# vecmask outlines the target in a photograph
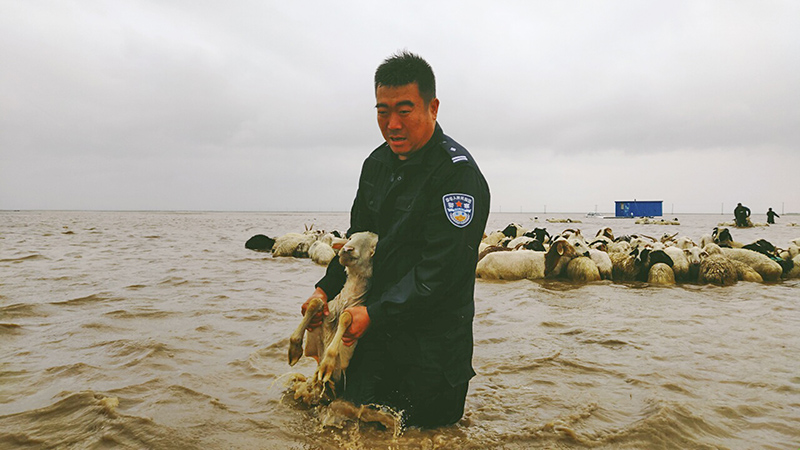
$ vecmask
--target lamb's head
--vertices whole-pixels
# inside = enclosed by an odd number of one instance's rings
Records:
[[[372,261],[378,240],[378,236],[374,233],[370,232],[360,232],[352,235],[350,239],[339,251],[339,262],[347,268],[349,274],[353,270],[362,276],[370,277],[372,273]]]

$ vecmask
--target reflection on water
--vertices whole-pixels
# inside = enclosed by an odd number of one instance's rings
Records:
[[[278,258],[244,249],[244,241],[259,232],[272,236],[303,229],[304,225],[343,230],[348,226],[346,213],[278,214],[234,213],[0,212],[0,436],[0,448],[392,448],[795,448],[800,440],[800,346],[798,342],[800,283],[796,280],[772,284],[741,283],[730,287],[687,285],[665,287],[605,282],[581,285],[553,281],[477,282],[476,295],[474,379],[471,385],[464,419],[456,426],[438,430],[409,430],[397,435],[379,425],[338,421],[338,426],[322,427],[338,410],[325,407],[307,408],[284,395],[292,373],[313,374],[314,362],[306,359],[291,369],[285,361],[289,334],[299,320],[299,307],[325,269],[307,260]],[[534,222],[531,214],[492,214],[488,230],[501,229],[510,221],[546,227],[553,234],[579,226],[587,236],[608,225],[618,234],[644,233],[654,236],[677,232],[697,240],[728,216],[679,216],[681,226],[639,225],[629,220],[582,219],[583,224]],[[731,231],[743,243],[764,237],[780,247],[800,236],[800,227],[778,226]]]

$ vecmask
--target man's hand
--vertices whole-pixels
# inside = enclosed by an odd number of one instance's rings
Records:
[[[366,331],[370,324],[370,320],[369,315],[365,306],[357,306],[355,307],[348,308],[344,311],[349,313],[352,317],[352,322],[343,335],[342,341],[345,346],[352,346]]]
[[[320,298],[323,302],[323,310],[314,315],[307,329],[309,332],[321,325],[323,320],[323,316],[329,315],[329,312],[327,302],[327,295],[321,288],[317,288],[314,292],[306,301],[301,307],[301,314],[305,315],[307,309],[310,301],[315,298]]]

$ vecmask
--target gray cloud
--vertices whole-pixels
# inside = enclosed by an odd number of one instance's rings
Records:
[[[139,209],[348,209],[362,158],[382,140],[374,121],[373,70],[384,57],[405,47],[429,59],[437,75],[441,125],[477,157],[493,186],[494,204],[509,210],[548,207],[551,211],[592,209],[595,203],[610,205],[620,196],[659,196],[697,213],[746,196],[759,205],[782,200],[800,212],[800,196],[770,182],[748,183],[747,171],[762,170],[764,180],[796,161],[800,139],[800,58],[800,5],[792,2],[741,3],[707,2],[644,3],[628,1],[595,3],[561,2],[406,2],[402,11],[374,1],[363,4],[237,2],[228,4],[135,1],[119,2],[4,2],[0,7],[0,59],[9,62],[0,66],[0,208]],[[657,190],[647,185],[655,173],[669,175],[668,168],[714,179],[708,185],[730,186],[728,191],[706,192],[709,201],[699,202],[696,188]],[[723,161],[737,161],[725,172],[706,169]],[[615,175],[594,189],[601,168]],[[553,189],[568,178],[573,189]],[[665,163],[690,158],[693,163]]]

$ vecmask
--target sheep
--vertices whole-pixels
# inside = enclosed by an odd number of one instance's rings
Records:
[[[552,278],[565,275],[569,280],[586,282],[602,280],[598,267],[588,256],[578,253],[573,245],[569,243],[567,239],[558,239],[553,244],[545,255],[545,277]]]
[[[683,250],[689,249],[695,246],[696,245],[690,238],[686,237],[681,237],[677,239],[674,246]]]
[[[800,254],[796,254],[790,261],[794,262],[793,263],[793,267],[785,274],[785,278],[789,279],[800,278]]]
[[[263,252],[271,252],[275,243],[275,239],[273,239],[263,234],[259,234],[254,236],[247,240],[245,244],[245,248],[256,251]]]
[[[327,233],[311,244],[308,250],[309,257],[317,264],[327,266],[336,255],[338,250],[347,242],[347,240],[336,236],[332,233]]]
[[[704,251],[699,247],[697,246],[693,246],[684,250],[684,255],[688,261],[689,267],[686,279],[691,280],[697,282],[699,277],[699,269],[702,259],[706,255],[702,255]]]
[[[502,241],[508,237],[501,231],[496,231],[491,233],[482,239],[482,243],[484,243],[489,246],[498,245]]]
[[[356,345],[348,347],[342,343],[342,336],[352,322],[352,317],[344,310],[350,307],[360,305],[368,292],[370,279],[372,275],[372,259],[378,239],[376,234],[369,232],[360,232],[353,235],[340,251],[339,260],[344,267],[347,275],[345,284],[339,294],[328,303],[329,314],[324,317],[322,326],[308,332],[308,341],[305,348],[305,355],[313,357],[319,362],[317,370],[306,386],[307,392],[325,392],[326,388],[340,379],[343,372],[347,367]],[[295,365],[303,355],[303,340],[306,330],[315,314],[321,311],[324,305],[323,300],[314,298],[310,301],[300,324],[290,337],[288,356],[290,366]]]
[[[614,253],[622,253],[626,255],[632,251],[631,247],[630,242],[624,240],[620,240],[614,242],[608,246],[607,252],[610,255]]]
[[[674,263],[670,256],[663,250],[659,249],[654,250],[646,248],[639,252],[637,257],[641,262],[640,281],[646,281],[652,284],[663,284],[661,285],[675,284],[675,275],[673,269]]]
[[[657,263],[652,265],[648,273],[648,277],[647,281],[649,284],[662,285],[672,285],[676,284],[676,277],[672,267],[665,263]]]
[[[598,249],[592,248],[582,240],[576,240],[573,245],[578,253],[586,255],[594,262],[597,267],[601,277],[601,279],[608,280],[612,280],[613,269],[613,265],[607,252]]]
[[[285,257],[292,256],[298,258],[309,258],[308,251],[310,247],[324,233],[309,229],[302,233],[288,233],[277,238],[273,250],[273,257]]]
[[[521,236],[530,230],[524,228],[519,224],[515,223],[511,223],[501,232],[506,236],[513,239]]]
[[[550,242],[552,238],[550,234],[547,232],[546,228],[538,228],[538,227],[523,234],[525,236],[531,237],[539,241],[543,244],[546,244]]]
[[[496,251],[485,254],[479,261],[476,267],[476,276],[486,280],[510,280],[531,279],[531,280],[544,278],[545,258],[545,253],[531,250],[518,250],[514,251]]]
[[[670,257],[673,262],[672,271],[673,269],[676,281],[685,281],[689,279],[689,262],[683,250],[676,246],[669,246],[662,250]]]
[[[613,232],[611,228],[609,226],[597,231],[595,238],[605,238],[612,242],[615,240]]]
[[[738,280],[738,275],[735,267],[723,254],[709,244],[703,250],[700,254],[700,262],[698,274],[698,283],[709,283],[717,285],[726,286],[735,284]]]
[[[507,243],[507,247],[512,248],[516,248],[522,245],[525,245],[534,240],[534,238],[526,236],[522,235],[524,236],[520,236],[513,239]]]
[[[754,251],[741,248],[722,248],[722,254],[728,258],[740,261],[750,266],[761,275],[764,281],[774,282],[779,281],[783,273],[783,269],[781,265],[764,255]]]
[[[629,252],[624,252],[620,251],[609,253],[610,258],[612,262],[612,276],[615,281],[635,281],[639,279],[642,266],[642,261],[638,257],[640,250],[636,249]]]
[[[712,236],[714,239],[714,243],[718,244],[720,247],[735,248],[742,248],[744,244],[734,241],[730,232],[728,228],[719,228],[715,227],[713,230]]]

